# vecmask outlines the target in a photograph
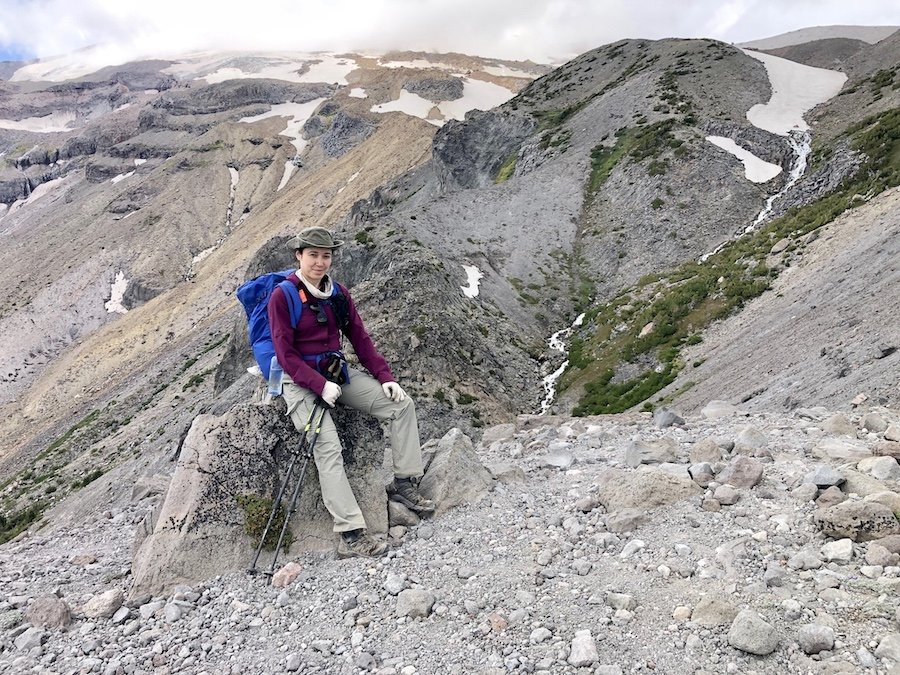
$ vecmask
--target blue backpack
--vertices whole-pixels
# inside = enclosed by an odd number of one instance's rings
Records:
[[[248,321],[248,338],[255,359],[265,379],[269,379],[270,369],[275,353],[268,316],[268,306],[269,300],[276,287],[281,287],[287,301],[290,314],[291,326],[295,329],[300,321],[306,294],[301,299],[301,293],[297,286],[286,278],[296,270],[290,269],[261,275],[239,286],[236,294],[247,315]],[[341,329],[346,325],[348,318],[347,302],[341,286],[334,282],[331,298],[319,304],[333,304]]]

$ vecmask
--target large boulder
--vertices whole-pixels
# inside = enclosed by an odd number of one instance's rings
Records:
[[[854,501],[847,501],[816,513],[815,521],[825,535],[838,539],[847,538],[860,542],[875,540],[889,535],[900,534],[900,523],[888,506],[876,502]]]
[[[132,565],[133,581],[130,597],[164,592],[181,583],[189,584],[230,571],[245,569],[250,565],[256,544],[245,531],[245,512],[238,500],[248,495],[269,500],[275,496],[283,473],[302,438],[282,411],[284,406],[241,404],[220,417],[200,414],[194,421],[186,437],[168,491],[152,529],[139,548]],[[371,531],[384,534],[388,527],[385,486],[392,476],[382,467],[385,445],[380,428],[373,419],[351,410],[340,409],[335,418],[344,443],[346,473]],[[290,551],[330,549],[333,544],[332,519],[322,504],[315,465],[311,460],[303,482],[296,513],[290,525],[294,541]],[[264,565],[272,554],[265,554],[259,564]],[[297,462],[294,476],[298,475],[302,461]]]
[[[288,466],[302,439],[284,413],[284,404],[279,398],[274,405],[242,403],[220,416],[202,414],[195,419],[183,443],[179,459],[158,516],[146,525],[147,535],[139,545],[132,564],[133,583],[130,598],[166,593],[178,584],[192,584],[226,572],[248,569],[258,543],[246,533],[245,525],[252,509],[248,497],[267,515]],[[371,532],[383,535],[389,528],[386,487],[394,477],[382,429],[373,417],[339,406],[333,413],[344,450],[344,464],[349,481]],[[478,460],[470,439],[455,428],[439,441],[433,441],[422,448],[426,472],[420,484],[423,493],[437,502],[438,512],[479,497],[494,484],[490,473]],[[314,462],[309,461],[295,512],[289,524],[292,541],[289,552],[330,549],[334,546],[333,519],[323,505]],[[257,566],[267,570],[272,554],[265,551]],[[291,481],[282,503],[286,509],[295,480]],[[294,466],[294,480],[299,476],[302,458]]]
[[[495,481],[489,470],[482,464],[478,458],[471,440],[459,428],[453,428],[439,440],[430,441],[423,446],[423,460],[425,464],[425,474],[420,482],[420,490],[424,496],[435,501],[437,514],[460,504],[475,501],[492,488]]]
[[[702,490],[694,481],[688,478],[677,477],[659,470],[647,468],[634,471],[627,471],[616,469],[609,469],[599,477],[598,501],[610,512],[633,508],[648,509],[671,504],[700,494]]]

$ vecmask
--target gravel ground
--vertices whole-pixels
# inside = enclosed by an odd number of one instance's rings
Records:
[[[877,543],[864,528],[828,539],[820,518],[825,506],[841,501],[874,510],[880,501],[896,499],[900,467],[892,457],[860,458],[895,449],[899,414],[889,410],[833,414],[823,409],[747,415],[720,405],[684,422],[641,414],[589,418],[529,417],[487,431],[477,451],[499,481],[483,499],[412,527],[385,559],[337,561],[331,552],[286,557],[299,565],[299,575],[285,588],[272,587],[266,578],[232,573],[158,597],[125,604],[134,527],[154,504],[150,497],[81,524],[29,533],[0,548],[0,673],[362,673],[399,674],[462,673],[889,673],[900,660],[900,635],[895,614],[900,577],[896,518]],[[38,607],[63,605],[71,609],[70,620]],[[761,470],[749,478],[735,466]],[[68,626],[39,628],[40,616],[49,623]]]

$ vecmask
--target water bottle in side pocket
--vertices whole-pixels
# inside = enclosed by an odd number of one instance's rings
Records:
[[[276,397],[282,395],[282,386],[283,370],[277,360],[277,356],[273,356],[270,363],[268,383],[268,392],[272,397]]]

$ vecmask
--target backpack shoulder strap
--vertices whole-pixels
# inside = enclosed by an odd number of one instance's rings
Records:
[[[337,282],[333,282],[333,287],[331,299],[340,329],[345,329],[349,322],[349,304],[345,289]]]
[[[286,298],[289,310],[292,328],[296,328],[299,323],[303,308],[303,303],[297,286],[289,280],[286,279],[278,284]]]

